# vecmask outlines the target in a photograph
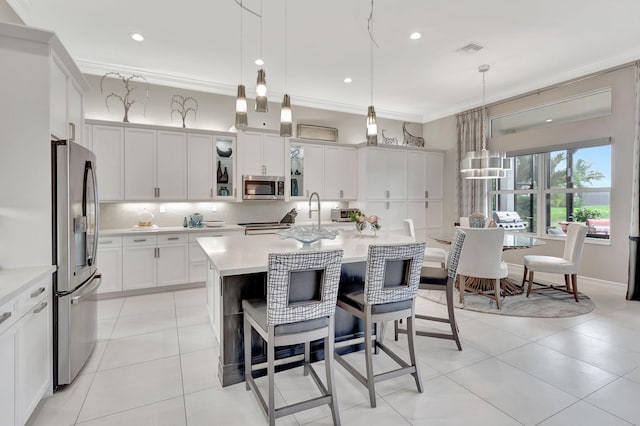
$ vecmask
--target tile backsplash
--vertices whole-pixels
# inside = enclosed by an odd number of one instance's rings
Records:
[[[137,224],[137,218],[139,213],[146,210],[154,214],[154,225],[170,227],[182,226],[184,218],[195,212],[203,214],[205,220],[222,220],[229,224],[234,224],[248,222],[277,222],[294,207],[299,212],[295,222],[302,223],[317,220],[316,212],[312,212],[312,220],[308,216],[308,202],[253,201],[239,203],[219,202],[159,202],[137,203],[100,203],[100,228],[105,229],[113,229],[128,228]],[[332,202],[322,202],[321,207],[322,221],[330,221],[330,209],[336,207],[346,207],[348,203]],[[315,210],[315,202],[312,206]]]

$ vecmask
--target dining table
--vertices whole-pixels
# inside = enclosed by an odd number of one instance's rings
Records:
[[[506,231],[504,235],[503,244],[503,251],[508,250],[524,249],[546,244],[543,240],[527,233]],[[475,292],[489,290],[493,290],[493,280],[475,277],[465,277],[465,288]],[[523,286],[506,277],[501,280],[501,290],[503,296],[510,296],[520,294],[525,290]],[[450,245],[453,237],[453,232],[440,232],[427,235],[428,237],[440,243]]]

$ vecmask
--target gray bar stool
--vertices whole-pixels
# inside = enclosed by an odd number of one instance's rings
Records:
[[[244,312],[244,349],[246,390],[254,390],[261,407],[267,416],[271,426],[276,425],[274,419],[326,404],[331,408],[334,425],[340,424],[333,371],[334,336],[334,318],[343,250],[322,251],[268,254],[267,300],[255,301],[243,300],[242,304]],[[278,360],[278,365],[284,364],[304,359],[304,375],[310,373],[323,396],[277,408],[275,406],[275,347],[298,344],[304,343],[304,356],[295,356],[288,359]],[[268,403],[264,398],[253,378],[252,371],[259,369],[265,369],[264,365],[252,365],[251,352],[252,327],[267,344]],[[310,342],[324,338],[324,350],[327,387],[325,387],[310,363]]]
[[[460,229],[456,229],[451,248],[447,261],[447,269],[442,268],[422,267],[421,271],[419,289],[422,290],[428,290],[445,291],[447,304],[448,318],[444,318],[418,314],[414,318],[439,322],[449,323],[451,328],[451,334],[422,331],[416,331],[416,335],[455,340],[458,350],[462,350],[458,332],[458,328],[455,319],[454,309],[453,290],[455,284],[459,259],[466,235],[464,231]],[[399,333],[407,334],[407,329],[400,329],[396,320],[394,324],[395,338],[397,342]]]
[[[366,372],[366,378],[341,356],[336,353],[336,360],[359,381],[368,388],[371,407],[376,407],[375,382],[391,379],[406,374],[412,374],[419,392],[424,392],[415,352],[415,336],[414,323],[415,303],[425,246],[424,242],[401,245],[373,245],[369,246],[365,277],[364,291],[341,295],[337,302],[339,307],[364,321],[364,333]],[[375,324],[407,318],[409,354],[411,365],[393,352],[378,339],[372,340],[372,329]],[[375,347],[381,349],[398,364],[401,368],[374,375],[372,353]]]

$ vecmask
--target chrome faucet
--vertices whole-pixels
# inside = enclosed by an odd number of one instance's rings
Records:
[[[309,218],[312,218],[312,211],[311,206],[312,200],[314,196],[315,195],[317,199],[317,203],[318,223],[318,229],[322,228],[321,227],[321,206],[319,194],[317,192],[313,192],[310,196],[309,201]]]

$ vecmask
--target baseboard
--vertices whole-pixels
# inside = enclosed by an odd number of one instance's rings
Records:
[[[564,279],[562,275],[549,273],[536,272],[534,281],[546,284],[560,285],[564,287]],[[603,286],[612,286],[618,288],[627,288],[627,283],[621,283],[578,275],[579,282]],[[524,272],[524,266],[519,264],[514,264],[508,263],[509,273],[512,278],[517,277],[519,283],[522,279],[522,276]]]
[[[184,290],[196,288],[205,287],[205,282],[192,282],[194,283],[189,283],[147,288],[141,289],[128,290],[104,293],[99,293],[96,298],[99,300],[123,297],[142,295],[157,293],[180,290]]]

